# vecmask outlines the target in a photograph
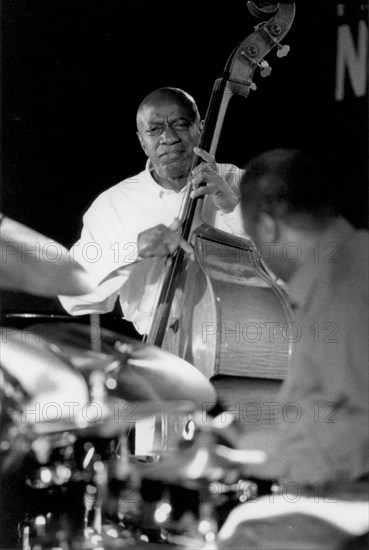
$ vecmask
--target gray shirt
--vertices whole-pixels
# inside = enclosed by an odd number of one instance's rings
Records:
[[[305,484],[326,482],[334,480],[355,480],[369,472],[368,455],[368,406],[369,384],[368,379],[369,363],[368,340],[368,231],[356,230],[343,218],[338,218],[307,251],[301,250],[298,269],[289,283],[289,293],[291,301],[295,308],[297,335],[293,350],[289,372],[279,395],[280,418],[275,430],[246,435],[240,444],[242,448],[264,450],[267,456],[266,463],[250,467],[250,474],[255,476]]]

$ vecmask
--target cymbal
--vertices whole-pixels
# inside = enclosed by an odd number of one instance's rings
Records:
[[[5,330],[2,334],[0,388],[4,396],[4,402],[5,412],[12,418],[18,417],[23,425],[48,423],[54,429],[59,423],[64,424],[67,418],[76,425],[83,420],[82,409],[89,401],[89,393],[87,384],[83,376],[67,359],[41,343],[36,335],[26,334],[22,331],[13,329],[10,332]]]
[[[75,323],[36,324],[25,331],[17,329],[6,330],[3,336],[1,363],[1,370],[14,379],[16,384],[9,383],[10,393],[17,384],[21,388],[22,395],[14,398],[5,392],[8,408],[13,408],[9,415],[16,414],[24,426],[31,426],[34,436],[44,435],[69,431],[105,437],[116,435],[135,425],[140,419],[156,414],[189,413],[205,404],[210,408],[216,402],[216,394],[212,385],[200,372],[187,362],[167,352],[132,339],[122,337],[110,331],[102,330],[102,352],[90,350],[90,327]],[[0,375],[0,390],[6,386],[6,377]]]
[[[0,441],[9,440],[12,444],[15,438],[28,442],[27,451],[32,441],[40,437],[57,435],[67,431],[77,437],[99,437],[106,438],[115,437],[135,426],[137,422],[146,417],[161,413],[171,413],[173,409],[184,414],[193,410],[193,402],[184,400],[176,402],[163,400],[153,392],[155,399],[130,403],[114,395],[106,395],[104,389],[106,378],[103,370],[108,366],[118,366],[120,361],[109,355],[86,351],[83,361],[78,369],[58,347],[41,339],[40,334],[13,329],[3,333],[0,373],[0,397],[3,415],[0,427]],[[147,383],[140,380],[141,388],[145,390]],[[9,449],[13,446],[9,442]]]
[[[94,286],[90,277],[80,264],[71,258],[66,248],[49,238],[8,217],[4,217],[0,225],[1,269],[1,288],[8,290],[21,291],[36,295],[54,297],[61,294],[66,295],[82,295],[91,291]]]
[[[145,402],[151,402],[152,408],[159,409],[162,402],[167,408],[170,401],[172,405],[172,411],[176,412],[178,401],[192,403],[194,408],[210,408],[216,403],[216,393],[211,383],[194,367],[186,361],[160,348],[115,333],[109,330],[91,327],[74,323],[37,324],[27,330],[35,332],[48,341],[53,342],[53,348],[59,350],[75,368],[85,373],[97,368],[103,371],[106,378],[106,385],[110,396],[141,404]],[[97,338],[101,339],[101,353],[91,350],[91,339]]]

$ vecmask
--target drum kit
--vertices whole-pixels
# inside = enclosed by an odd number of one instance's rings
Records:
[[[90,325],[63,321],[57,316],[53,323],[39,323],[36,315],[25,330],[8,320],[2,327],[0,378],[1,419],[0,430],[0,548],[72,550],[143,548],[182,547],[201,548],[213,544],[220,525],[232,507],[253,498],[257,489],[254,483],[241,478],[250,457],[232,455],[232,446],[207,411],[216,405],[216,393],[212,385],[195,367],[166,351],[99,327],[97,315]],[[36,257],[24,243],[44,242],[45,237],[5,217],[1,226],[2,270],[2,288],[50,296],[87,293],[91,287],[91,282],[80,266],[69,258],[65,249],[58,244],[58,262]],[[152,454],[142,457],[132,451],[131,433],[139,421],[155,416],[160,438]],[[253,456],[250,461],[264,459]]]
[[[203,549],[256,548],[345,548],[350,536],[362,537],[355,548],[366,548],[367,514],[367,494],[360,496],[357,489],[332,509],[316,505],[316,494],[302,497],[292,509],[282,487],[268,481],[254,480],[247,475],[251,464],[264,464],[265,457],[262,452],[237,450],[237,425],[226,422],[218,407],[215,388],[196,368],[182,359],[157,347],[100,327],[98,316],[92,316],[88,326],[61,315],[16,314],[3,317],[1,332],[0,395],[0,548],[28,550],[152,550],[182,548]],[[47,238],[8,218],[3,218],[0,230],[2,288],[49,296],[86,293],[94,286],[82,268],[68,257],[66,249],[57,244],[58,261],[35,254],[35,243],[51,243]],[[156,418],[153,453],[141,457],[132,450],[132,433],[147,418]]]

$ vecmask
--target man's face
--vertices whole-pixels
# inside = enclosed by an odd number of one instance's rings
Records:
[[[198,144],[200,133],[200,123],[193,120],[193,113],[183,106],[174,102],[169,101],[146,106],[142,110],[138,119],[138,138],[156,173],[160,178],[169,179],[178,179],[187,177],[194,157],[193,148]]]

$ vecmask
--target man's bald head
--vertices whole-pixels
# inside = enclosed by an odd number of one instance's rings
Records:
[[[193,97],[186,92],[178,88],[168,87],[163,87],[155,90],[146,96],[138,107],[136,120],[138,128],[141,114],[146,107],[153,107],[165,104],[176,104],[184,108],[187,112],[189,117],[192,122],[200,122],[200,116],[197,106]]]

